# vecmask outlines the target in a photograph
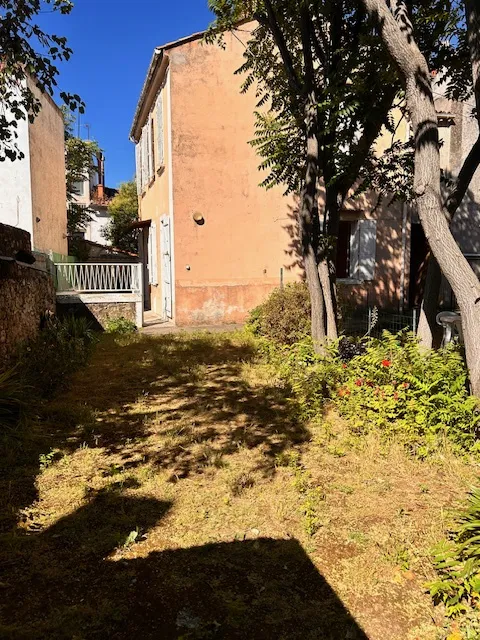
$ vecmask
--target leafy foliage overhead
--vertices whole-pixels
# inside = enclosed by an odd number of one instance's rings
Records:
[[[254,87],[258,99],[255,134],[251,143],[262,159],[259,167],[266,172],[261,184],[267,188],[283,184],[287,193],[299,191],[305,174],[306,140],[303,106],[306,97],[302,84],[305,73],[302,52],[304,44],[301,35],[301,6],[307,6],[310,23],[319,122],[320,169],[325,185],[333,187],[344,197],[360,176],[360,189],[373,187],[382,192],[405,197],[411,181],[412,149],[394,138],[399,118],[393,118],[391,108],[397,106],[404,114],[405,108],[400,80],[374,31],[371,21],[356,1],[348,0],[333,3],[327,0],[306,0],[300,3],[289,0],[212,0],[210,5],[217,18],[207,35],[207,41],[224,43],[224,31],[234,31],[245,45],[244,62],[237,72],[243,76],[242,92]],[[412,3],[411,13],[417,38],[433,69],[442,69],[441,82],[445,83],[447,98],[466,99],[472,90],[463,14],[458,0],[419,1]],[[374,141],[385,131],[392,135],[392,146],[383,160],[374,153]],[[292,68],[287,68],[277,46],[272,23],[272,14],[289,56]],[[245,22],[241,19],[251,19],[257,22]]]
[[[39,14],[49,11],[57,11],[62,14],[69,14],[73,7],[71,0],[0,0],[0,161],[13,160],[24,157],[23,151],[18,147],[18,121],[28,118],[31,123],[40,110],[42,104],[29,85],[28,79],[36,85],[40,91],[52,95],[57,84],[58,69],[56,63],[68,60],[72,53],[65,37],[47,33],[43,30],[38,21]],[[78,95],[61,92],[60,96],[68,107],[83,113],[84,105]]]

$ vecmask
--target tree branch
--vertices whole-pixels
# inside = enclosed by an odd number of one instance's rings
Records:
[[[359,140],[350,153],[350,162],[345,172],[344,177],[339,186],[339,191],[344,201],[349,191],[357,179],[366,157],[378,136],[391,108],[397,92],[397,87],[392,83],[385,91],[380,101],[369,113],[364,126],[363,132]]]
[[[467,29],[467,38],[469,47],[472,70],[472,79],[476,105],[476,117],[480,128],[480,14],[477,4],[474,0],[465,0],[465,14]],[[454,186],[448,195],[445,205],[451,220],[461,203],[464,197],[476,171],[480,164],[480,132],[478,137],[464,161]]]
[[[291,56],[283,33],[278,23],[271,0],[265,0],[265,5],[267,13],[268,25],[270,29],[283,61],[287,75],[288,80],[292,90],[293,91],[298,94],[302,93],[304,88],[302,83],[299,78],[294,66],[293,60]]]

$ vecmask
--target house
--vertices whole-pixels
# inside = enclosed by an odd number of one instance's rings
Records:
[[[103,231],[108,224],[109,220],[108,206],[110,202],[117,193],[116,189],[105,186],[105,160],[103,152],[98,152],[93,162],[95,169],[83,181],[79,181],[74,184],[74,203],[78,204],[87,209],[90,216],[90,220],[86,226],[84,231],[77,235],[90,242],[102,245],[110,245],[109,241],[103,236]]]
[[[27,119],[17,121],[18,147],[25,156],[12,162],[8,160],[0,164],[0,222],[30,233],[33,250],[46,253],[52,251],[61,254],[67,254],[67,230],[64,139],[64,124],[61,111],[47,93],[42,93],[29,78],[28,83],[30,88],[41,103],[41,110],[32,124]]]
[[[240,79],[233,73],[242,65],[244,46],[241,40],[248,38],[249,25],[245,24],[239,34],[225,33],[225,48],[204,44],[201,32],[167,44],[155,49],[139,99],[131,130],[131,138],[135,143],[141,238],[140,247],[145,267],[145,305],[166,320],[172,320],[178,325],[234,323],[243,321],[250,310],[264,300],[271,290],[283,282],[298,280],[302,275],[295,221],[296,199],[284,197],[282,187],[266,190],[258,186],[262,179],[258,156],[248,143],[254,136],[255,91],[240,94]],[[355,308],[376,305],[385,309],[402,310],[412,303],[418,288],[411,286],[422,272],[424,239],[418,231],[414,213],[404,204],[382,202],[373,194],[365,194],[346,204],[340,226],[338,268],[340,294],[343,301]],[[404,122],[397,131],[399,139],[408,140],[409,126]],[[388,142],[380,140],[379,152]]]

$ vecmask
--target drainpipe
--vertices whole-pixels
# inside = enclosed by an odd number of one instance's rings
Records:
[[[403,313],[404,309],[405,293],[405,283],[406,261],[406,254],[407,232],[407,204],[403,202],[402,209],[402,242],[401,263],[400,286],[400,304],[399,302],[400,313]]]

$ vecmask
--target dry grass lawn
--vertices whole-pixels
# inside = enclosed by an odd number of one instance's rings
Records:
[[[312,424],[302,424],[295,402],[264,365],[256,362],[252,341],[241,334],[202,334],[102,338],[87,367],[75,376],[68,390],[42,408],[27,441],[6,448],[0,472],[0,638],[181,638],[434,640],[445,637],[443,611],[433,608],[423,585],[432,576],[428,549],[445,534],[454,507],[475,480],[478,469],[445,453],[426,463],[415,460],[394,444],[384,445],[375,436],[359,441],[332,412]]]

